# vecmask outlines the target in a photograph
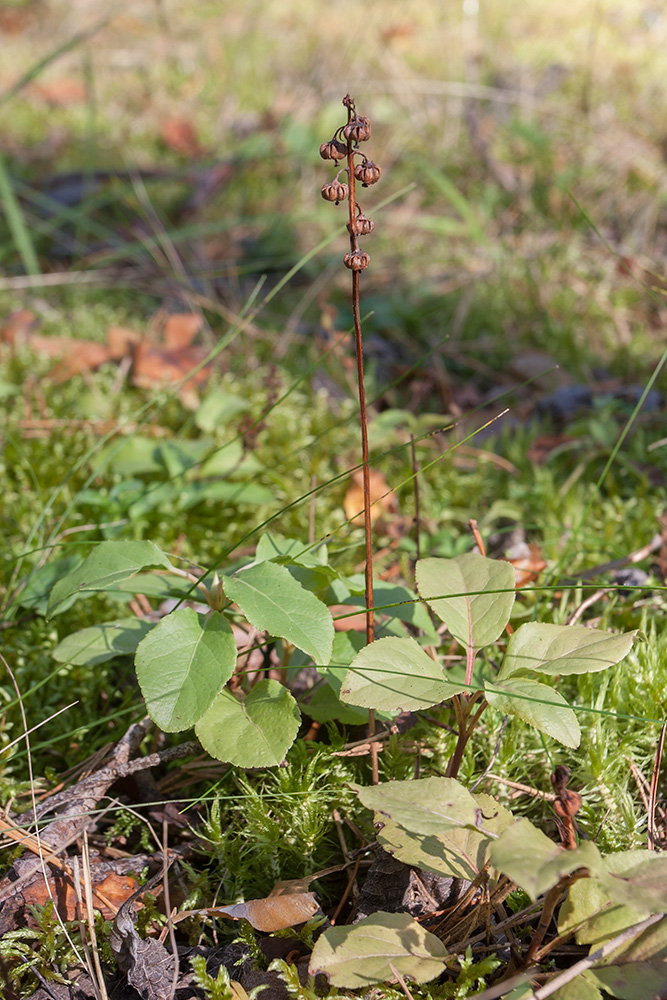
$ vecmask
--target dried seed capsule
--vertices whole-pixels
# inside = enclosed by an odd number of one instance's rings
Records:
[[[347,227],[348,231],[358,236],[367,235],[371,234],[374,229],[374,222],[368,218],[361,212],[356,218],[352,226],[352,228],[348,222]]]
[[[326,200],[337,203],[348,198],[349,191],[348,184],[335,180],[324,185],[321,190],[322,197]]]
[[[356,143],[368,140],[371,134],[371,125],[370,121],[367,117],[359,116],[355,116],[350,121],[343,129],[343,134],[346,139]]]
[[[335,138],[325,143],[320,146],[320,156],[326,160],[340,160],[346,157],[347,153],[347,146]]]
[[[347,268],[356,271],[360,271],[367,268],[370,263],[370,256],[359,249],[346,254],[344,258],[344,263]]]
[[[365,159],[362,163],[356,165],[354,171],[355,177],[361,182],[364,187],[374,184],[380,179],[382,171],[379,165],[370,160]]]

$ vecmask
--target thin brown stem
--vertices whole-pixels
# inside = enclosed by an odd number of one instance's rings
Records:
[[[361,321],[359,299],[359,270],[352,270],[352,307],[354,328],[362,446],[365,546],[366,565],[365,572],[366,636],[367,644],[374,642],[373,579],[370,478],[368,436]],[[354,165],[354,151],[352,139],[347,139],[349,232],[351,252],[358,250],[358,240],[355,230],[356,208]],[[379,783],[377,743],[371,742],[372,779],[374,784]],[[375,735],[375,710],[369,709],[369,737]],[[348,96],[344,102],[347,108],[349,124],[354,114],[354,103]]]
[[[656,806],[658,794],[658,783],[667,727],[667,722],[662,727],[658,743],[654,764],[650,789],[648,815],[648,850],[656,850],[655,821]]]
[[[420,528],[421,521],[420,512],[420,498],[418,474],[419,470],[417,462],[414,435],[411,434],[410,438],[413,480],[415,504],[415,531],[416,553],[417,560],[421,560],[421,551]]]

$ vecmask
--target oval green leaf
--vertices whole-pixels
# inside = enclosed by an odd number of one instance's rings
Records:
[[[486,682],[485,687],[486,698],[491,707],[503,713],[514,715],[568,747],[575,748],[580,745],[581,731],[575,714],[561,694],[547,685],[528,679],[514,677],[503,681]]]
[[[300,714],[295,700],[286,688],[276,680],[265,680],[258,683],[245,698],[240,699],[227,690],[221,691],[209,709],[194,728],[202,745],[211,756],[223,761],[227,761],[241,767],[262,767],[279,766],[296,737],[300,723]]]
[[[64,609],[65,602],[73,596],[84,596],[89,593],[101,591],[147,568],[171,568],[171,564],[165,554],[151,541],[107,541],[99,543],[77,568],[56,582],[49,598],[47,613],[49,617]]]
[[[469,827],[450,829],[424,836],[407,830],[394,820],[382,817],[383,825],[377,836],[378,841],[385,850],[403,863],[444,876],[474,880],[487,862],[492,839],[484,833]],[[475,801],[482,812],[484,831],[498,834],[513,822],[513,815],[490,796],[482,793],[474,796]]]
[[[236,604],[254,627],[273,636],[285,639],[304,652],[318,664],[327,665],[331,657],[334,635],[333,619],[327,607],[314,595],[303,588],[292,576],[286,567],[269,560],[249,567],[232,576],[222,577],[225,595]]]
[[[452,559],[429,558],[418,561],[416,567],[417,588],[421,596],[444,622],[452,635],[466,648],[479,649],[496,641],[508,623],[515,598],[515,572],[511,563],[487,558],[475,553],[467,553]]]
[[[160,621],[139,644],[135,660],[138,680],[151,718],[166,732],[177,732],[189,728],[197,722],[207,710],[222,687],[231,676],[236,662],[236,642],[229,625],[220,613],[199,614],[190,608],[184,607],[176,610]]]
[[[325,974],[334,987],[361,988],[396,978],[393,969],[419,983],[431,981],[442,973],[447,952],[441,941],[425,929],[408,914],[377,912],[353,925],[329,927],[317,940],[310,959],[309,969],[310,975]]]
[[[553,675],[579,674],[604,670],[622,660],[630,650],[638,630],[617,634],[581,626],[570,626],[546,623],[532,622],[521,625],[509,640],[505,657],[497,679],[503,679],[521,670],[530,670]]]
[[[131,617],[88,627],[67,636],[57,644],[52,653],[53,658],[58,662],[76,665],[89,665],[100,664],[121,655],[132,655],[144,637],[157,625],[153,622],[144,618]]]
[[[363,804],[379,814],[379,819],[389,818],[406,830],[424,836],[437,835],[444,830],[453,830],[468,826],[484,826],[481,815],[482,811],[472,794],[454,778],[431,777],[418,780],[393,781],[371,786],[352,786]]]
[[[594,843],[586,840],[574,850],[566,850],[551,840],[526,818],[521,818],[506,829],[490,848],[491,863],[520,886],[533,900],[557,884],[562,877],[580,868],[588,868],[593,872],[599,871],[602,863],[600,855]]]
[[[362,649],[353,660],[343,682],[340,693],[341,700],[353,705],[387,711],[422,709],[437,704],[464,690],[464,686],[445,680],[442,667],[425,652],[413,638],[386,637],[375,641]]]

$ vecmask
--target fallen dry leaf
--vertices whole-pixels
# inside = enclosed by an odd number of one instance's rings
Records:
[[[168,384],[182,379],[208,356],[207,348],[194,346],[176,351],[143,340],[135,348],[132,381],[136,387],[147,388]],[[202,384],[208,378],[209,372],[205,367],[192,376],[190,383]]]
[[[162,123],[160,133],[163,144],[173,151],[189,158],[195,158],[201,156],[204,151],[200,143],[195,126],[189,119],[177,118],[168,118]]]
[[[5,343],[16,349],[28,341],[37,327],[39,322],[35,314],[29,308],[11,313],[0,329],[0,342]]]
[[[165,347],[171,350],[180,350],[191,345],[195,337],[202,327],[203,319],[202,314],[189,313],[169,314],[164,323],[162,337]]]
[[[30,88],[30,93],[36,96],[52,107],[62,107],[83,102],[87,96],[87,89],[84,82],[78,78],[64,76],[47,82],[33,84]]]
[[[365,631],[366,627],[366,615],[364,611],[359,611],[358,606],[341,604],[329,606],[329,610],[334,619],[334,627],[336,631]],[[340,615],[345,615],[346,617],[339,620],[335,620]]]
[[[52,897],[58,913],[63,920],[73,920],[77,918],[75,892],[70,876],[62,872],[50,873],[48,889],[43,877],[22,889],[22,905],[45,905]],[[105,878],[93,884],[93,907],[101,912],[104,919],[113,919],[121,905],[137,890],[139,882],[129,875],[119,875],[112,873]]]
[[[373,523],[384,513],[396,513],[398,509],[398,504],[394,493],[390,489],[384,476],[376,470],[369,469],[371,509],[371,522]],[[363,523],[364,498],[363,487],[363,469],[356,469],[351,476],[353,482],[346,492],[343,504],[346,517],[353,523]]]
[[[76,375],[86,371],[92,371],[108,361],[112,360],[111,352],[108,346],[97,342],[77,340],[73,338],[72,345],[64,357],[48,374],[48,378],[55,384],[61,384]]]
[[[314,893],[303,892],[271,896],[260,899],[227,906],[217,906],[194,911],[187,911],[177,915],[177,920],[196,914],[210,916],[222,916],[237,920],[245,919],[257,930],[264,932],[272,932],[292,927],[311,919],[319,909]]]
[[[511,562],[515,570],[516,587],[520,588],[536,581],[545,568],[547,564],[542,555],[540,546],[535,543],[527,543],[523,542],[514,546],[505,557],[505,561]]]
[[[130,328],[114,326],[110,326],[107,331],[106,338],[111,357],[115,360],[119,360],[126,356],[131,355],[134,348],[142,339],[142,334]]]

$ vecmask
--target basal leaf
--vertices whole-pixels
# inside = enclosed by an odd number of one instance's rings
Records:
[[[655,1000],[664,996],[664,990],[667,979],[667,964],[663,958],[652,961],[593,968],[587,971],[585,975],[587,980],[605,990],[605,995],[628,1000]]]
[[[286,688],[276,680],[263,680],[257,684],[245,698],[238,698],[226,689],[220,692],[211,706],[195,727],[196,734],[203,746],[212,757],[243,767],[262,767],[279,766],[296,736],[300,722],[300,714],[295,700]]]
[[[503,713],[514,715],[568,747],[575,748],[580,745],[581,731],[575,714],[561,694],[547,685],[528,679],[512,677],[503,681],[486,682],[485,687],[486,698],[490,706]]]
[[[664,854],[647,851],[645,857],[627,871],[605,872],[599,879],[605,890],[613,901],[635,907],[650,913],[667,912],[667,858]]]
[[[155,627],[155,623],[144,618],[131,617],[88,627],[67,636],[57,644],[52,653],[53,658],[58,662],[79,665],[92,665],[102,663],[121,655],[134,654],[140,641]]]
[[[347,725],[365,725],[368,720],[368,713],[366,709],[343,703],[340,699],[340,691],[350,663],[365,644],[365,636],[357,631],[335,632],[331,662],[325,667],[318,669],[325,682],[317,687],[304,710],[307,715],[320,722],[335,720]],[[390,720],[397,714],[379,712],[376,718]]]
[[[324,931],[317,940],[310,959],[309,969],[310,975],[325,974],[334,987],[361,988],[395,978],[391,966],[404,976],[418,983],[429,982],[443,972],[446,949],[438,938],[426,930],[408,914],[378,912],[352,925],[331,927]]]
[[[327,664],[331,657],[334,634],[333,620],[328,608],[311,593],[307,591],[292,577],[287,568],[271,561],[266,561],[249,567],[232,576],[223,576],[223,585],[226,596],[238,606],[254,627],[273,636],[285,639],[306,653],[318,664]]]
[[[571,887],[558,915],[558,930],[561,935],[576,927],[576,940],[578,944],[589,944],[596,949],[618,935],[623,930],[636,924],[650,915],[650,911],[641,909],[638,901],[635,907],[612,902],[610,895],[606,892],[602,879],[612,873],[623,873],[645,858],[648,852],[637,850],[615,853],[601,858],[600,878],[581,879]]]
[[[522,818],[504,830],[499,839],[493,842],[490,848],[491,863],[520,886],[533,900],[558,883],[562,877],[580,868],[599,870],[601,863],[599,852],[592,842],[586,840],[575,850],[566,850],[551,840],[526,818]]]
[[[65,603],[73,596],[84,596],[89,593],[103,591],[109,586],[130,577],[144,569],[153,567],[170,568],[171,565],[166,555],[151,541],[107,541],[99,543],[77,568],[56,582],[51,593],[48,605],[48,615],[53,615],[64,609]]]
[[[236,642],[229,625],[221,613],[199,614],[190,608],[184,607],[176,610],[160,621],[139,644],[135,660],[138,680],[151,717],[164,731],[177,732],[189,728],[202,717],[233,672],[236,661]]]
[[[393,781],[371,786],[352,786],[363,804],[379,814],[379,819],[389,818],[404,829],[424,836],[441,834],[443,830],[453,830],[468,826],[484,826],[481,809],[471,793],[454,778],[431,777],[418,780]]]
[[[479,649],[496,641],[508,623],[515,598],[515,575],[513,566],[507,562],[489,559],[475,553],[468,553],[451,559],[426,558],[416,564],[417,587],[421,596],[444,622],[452,635],[464,646]]]
[[[477,876],[487,862],[491,840],[486,834],[470,827],[449,829],[427,835],[421,835],[407,830],[394,820],[379,815],[377,819],[382,819],[383,825],[376,837],[383,848],[403,863],[444,876],[450,876],[471,881]],[[476,794],[474,799],[482,814],[484,830],[498,834],[514,821],[512,814],[491,797],[485,794]]]
[[[426,708],[439,703],[464,690],[463,686],[452,683],[446,680],[441,666],[426,653],[413,638],[399,638],[390,637],[377,640],[361,649],[351,664],[342,686],[340,696],[342,701],[358,706],[388,711]]]
[[[505,679],[520,670],[529,670],[555,675],[578,674],[603,670],[617,663],[625,657],[631,648],[638,630],[617,634],[581,626],[569,626],[546,623],[531,622],[522,625],[511,635],[498,679]]]
[[[559,989],[552,995],[553,1000],[603,1000],[600,990],[591,982],[582,975],[575,979]]]

